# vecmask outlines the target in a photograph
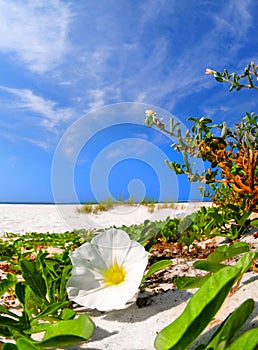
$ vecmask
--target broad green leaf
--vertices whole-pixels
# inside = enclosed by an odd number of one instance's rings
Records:
[[[156,337],[154,345],[157,350],[180,350],[185,349],[197,338],[210,322],[220,308],[239,275],[239,270],[232,266],[227,266],[214,274],[200,287],[200,288],[193,296],[188,303],[182,314],[173,322],[161,331]]]
[[[28,340],[24,338],[18,338],[16,343],[17,347],[18,350],[37,350],[40,349]]]
[[[173,280],[174,283],[179,290],[185,290],[190,289],[199,288],[209,279],[211,275],[209,274],[206,275],[201,277],[200,278],[191,276],[178,277]]]
[[[22,270],[22,275],[25,280],[31,288],[35,294],[45,301],[47,301],[46,296],[46,290],[47,292],[46,284],[42,276],[40,271],[36,268],[36,263],[33,261],[31,261],[23,259],[20,262]]]
[[[31,290],[29,286],[24,284],[23,282],[18,282],[15,286],[15,294],[22,305],[26,308],[27,304],[29,300]]]
[[[37,344],[44,347],[59,347],[68,346],[77,343],[84,342],[90,338],[93,334],[95,330],[95,325],[91,319],[85,314],[78,316],[78,319],[60,321],[50,325],[49,326],[42,341],[38,342]]]
[[[17,278],[16,275],[7,273],[6,278],[1,281],[0,284],[0,296],[1,296],[11,288],[17,282]]]
[[[237,309],[232,312],[220,326],[214,334],[205,349],[217,349],[224,350],[233,337],[235,333],[239,330],[246,321],[252,312],[254,308],[254,299],[248,299],[240,305]]]
[[[252,350],[257,350],[258,346],[258,328],[253,328],[248,330],[242,334],[232,343],[227,347],[227,350]]]
[[[15,344],[11,343],[4,343],[1,349],[2,350],[18,350],[17,346]]]
[[[241,254],[250,250],[250,245],[244,242],[238,242],[230,246],[224,245],[217,248],[215,252],[210,254],[207,259],[209,261],[215,263],[219,263],[223,261],[231,258],[237,255]]]
[[[156,272],[173,264],[171,260],[161,260],[157,262],[156,262],[150,266],[150,267],[146,274],[143,276],[142,281],[143,282],[150,276]]]
[[[4,316],[0,316],[0,334],[5,334],[7,330],[11,332],[12,334],[14,330],[15,330],[19,332],[23,331],[24,327],[24,324],[21,318],[18,320],[16,320],[12,318]]]
[[[214,262],[214,263],[207,260],[197,260],[199,261],[195,261],[193,265],[196,269],[199,269],[211,272],[213,273],[219,271],[220,269],[225,267],[226,265],[221,264],[217,263]]]

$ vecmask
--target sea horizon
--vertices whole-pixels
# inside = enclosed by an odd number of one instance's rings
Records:
[[[2,205],[8,204],[23,205],[82,205],[87,204],[96,205],[102,202],[105,202],[105,200],[99,202],[95,201],[72,202],[55,202],[41,201],[43,202],[38,201],[38,202],[27,201],[21,202],[23,201],[0,201],[1,206]],[[131,204],[143,204],[147,202],[148,203],[157,203],[155,204],[164,203],[185,203],[192,202],[190,203],[205,202],[211,202],[211,200],[209,199],[194,199],[190,200],[182,200],[172,201],[174,200],[169,201],[169,200],[165,201],[161,201],[149,200],[138,202],[136,201]],[[117,203],[126,204],[130,204],[130,201],[129,203],[125,201],[124,202],[117,200],[118,201],[114,201],[114,203],[119,202]]]

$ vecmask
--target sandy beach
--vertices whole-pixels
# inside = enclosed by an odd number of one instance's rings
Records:
[[[136,205],[132,206],[126,205],[119,205],[107,211],[94,214],[88,214],[77,212],[81,205],[66,205],[44,204],[0,204],[0,221],[1,219],[0,233],[10,232],[20,234],[29,232],[54,233],[63,233],[61,232],[83,229],[102,229],[114,226],[129,225],[142,223],[146,220],[165,220],[168,216],[173,217],[182,217],[198,209],[202,205],[210,205],[210,203],[194,202],[190,203],[175,204],[175,208],[168,208],[158,209],[158,204],[153,213],[150,213],[148,207],[143,205]]]
[[[103,313],[93,310],[87,310],[79,308],[80,312],[85,312],[92,318],[96,325],[96,331],[91,341],[84,344],[68,347],[69,350],[87,349],[92,350],[101,350],[105,349],[114,350],[154,350],[154,340],[158,332],[178,317],[185,307],[195,290],[182,291],[176,289],[173,284],[160,284],[163,291],[151,297],[151,302],[148,306],[140,308],[135,303],[136,297],[128,303],[125,309]],[[68,230],[78,229],[107,228],[111,226],[131,225],[149,220],[163,220],[169,217],[182,217],[197,209],[202,205],[211,205],[208,203],[187,203],[178,205],[174,208],[156,209],[153,213],[149,212],[147,207],[140,205],[130,207],[126,206],[118,206],[108,211],[95,214],[85,214],[79,213],[76,205],[61,205],[0,204],[1,233],[10,232],[21,234],[28,232],[64,232]],[[202,337],[207,337],[218,325],[231,312],[247,298],[253,298],[255,302],[255,309],[244,328],[258,326],[258,274],[253,271],[249,271],[245,275],[237,292],[227,298],[221,309],[212,323],[205,331]],[[183,275],[186,267],[189,271],[184,275],[189,275],[193,261],[184,262],[179,260],[173,260],[172,271],[178,275]],[[241,239],[248,241],[254,250],[258,250],[258,239],[251,234]],[[224,239],[220,239],[220,244],[225,244]]]

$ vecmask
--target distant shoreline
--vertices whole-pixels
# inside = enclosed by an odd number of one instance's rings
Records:
[[[87,202],[62,202],[58,203],[54,202],[11,202],[13,201],[7,202],[1,202],[0,200],[0,205],[7,205],[11,204],[20,205],[82,205],[87,204],[96,205],[100,203],[91,201]],[[203,202],[208,203],[212,202],[211,200],[207,199],[197,199],[195,200],[188,200],[168,201],[159,201],[161,202],[155,201],[150,201],[150,203],[160,204],[165,203],[173,203],[177,204],[190,203],[194,203]],[[145,202],[136,202],[133,204],[142,204]],[[120,204],[129,204],[126,202],[122,203]],[[114,201],[115,205],[116,201]],[[120,203],[119,201],[116,202]]]

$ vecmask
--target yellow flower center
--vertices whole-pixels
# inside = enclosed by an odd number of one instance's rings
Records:
[[[121,283],[125,280],[126,273],[124,269],[120,266],[115,263],[114,265],[113,265],[107,270],[103,273],[106,283],[110,286],[117,285]]]

